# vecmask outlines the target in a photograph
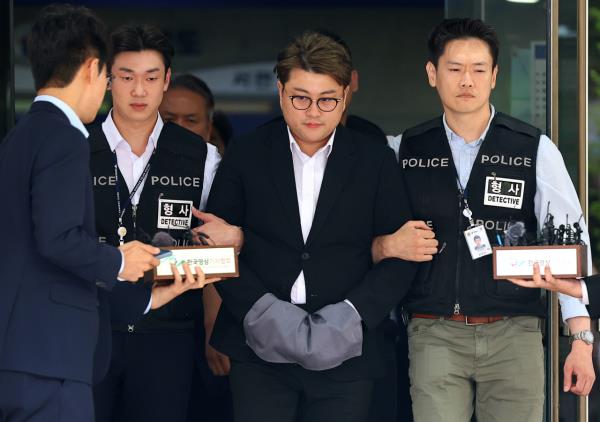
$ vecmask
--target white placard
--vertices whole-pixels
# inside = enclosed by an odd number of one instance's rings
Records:
[[[549,264],[553,274],[560,275],[577,274],[578,266],[577,250],[574,248],[563,248],[547,249],[543,248],[521,249],[514,249],[508,248],[495,250],[496,277],[503,278],[529,275],[533,275],[533,265],[536,261],[539,264],[542,275],[546,264]]]
[[[172,251],[172,256],[161,259],[159,266],[156,269],[156,279],[173,279],[170,263],[175,263],[180,274],[183,274],[183,263],[187,262],[194,274],[195,272],[195,267],[200,266],[205,275],[215,275],[227,277],[233,277],[237,276],[237,259],[234,247],[186,247],[182,248],[166,248]]]

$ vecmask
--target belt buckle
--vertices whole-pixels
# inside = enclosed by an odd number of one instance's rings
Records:
[[[469,323],[469,317],[467,316],[465,316],[465,325],[470,326],[476,326],[486,324],[482,322],[476,323]]]

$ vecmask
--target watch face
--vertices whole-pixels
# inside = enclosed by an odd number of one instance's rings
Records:
[[[577,333],[572,336],[573,340],[581,340],[588,344],[593,344],[594,342],[594,336],[592,332],[588,330],[584,330]]]
[[[584,331],[580,334],[582,334],[582,340],[589,344],[593,344],[594,340],[594,337],[592,332],[590,331]]]

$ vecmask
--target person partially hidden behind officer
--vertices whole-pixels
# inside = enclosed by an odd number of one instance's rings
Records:
[[[203,419],[224,422],[232,419],[231,410],[231,396],[227,377],[230,367],[230,358],[212,347],[209,343],[218,311],[221,304],[221,299],[213,284],[209,284],[203,289],[202,300],[202,311],[196,323],[196,337],[195,370],[193,374],[188,421],[192,422]],[[159,108],[160,115],[165,121],[175,123],[195,133],[218,148],[224,148],[223,143],[213,141],[213,117],[215,106],[215,100],[211,90],[203,80],[191,74],[183,74],[172,78]],[[216,233],[209,232],[209,226],[212,216],[198,212],[200,219],[208,225],[198,227],[198,231],[208,235],[211,241],[220,240],[218,236],[223,234],[223,228],[219,228]],[[241,235],[239,229],[234,231]]]
[[[215,147],[192,132],[173,123],[164,123],[158,110],[170,80],[173,48],[166,36],[157,27],[132,25],[118,28],[111,35],[111,55],[109,64],[113,107],[103,124],[90,128],[91,169],[96,203],[96,226],[100,239],[114,246],[131,239],[142,239],[160,246],[184,246],[192,243],[190,228],[198,223],[192,212],[193,207],[203,209],[220,157]],[[107,376],[94,389],[97,421],[151,422],[156,421],[184,422],[186,418],[194,360],[194,321],[201,306],[201,291],[189,291],[167,304],[149,290],[153,283],[148,283],[145,299],[145,315],[141,320],[112,318],[113,341],[112,358]],[[111,307],[122,308],[121,301],[129,295],[115,293],[111,297]]]
[[[115,247],[99,243],[95,232],[94,205],[89,167],[88,133],[83,124],[93,121],[106,91],[107,42],[104,26],[88,8],[66,5],[54,5],[43,8],[32,27],[27,46],[37,95],[28,113],[22,117],[0,146],[0,194],[2,198],[0,213],[5,239],[0,246],[0,387],[0,420],[6,422],[29,421],[90,421],[94,419],[92,392],[95,346],[108,340],[102,333],[109,323],[106,310],[106,292],[136,281],[159,262],[154,256],[159,249],[135,241]]]
[[[406,188],[411,208],[417,221],[412,221],[392,235],[377,238],[372,245],[375,260],[392,256],[405,257],[404,238],[423,238],[421,249],[431,255],[421,266],[403,307],[410,321],[408,325],[411,390],[415,422],[469,422],[475,411],[478,422],[501,421],[538,422],[543,419],[544,389],[544,357],[540,327],[546,311],[540,291],[517,287],[505,280],[494,281],[491,255],[470,254],[475,245],[467,242],[478,235],[483,244],[494,243],[510,221],[524,222],[529,238],[535,238],[544,220],[549,200],[555,216],[580,215],[579,201],[557,148],[539,129],[495,110],[489,101],[497,79],[499,46],[495,31],[479,19],[446,19],[434,29],[428,40],[430,58],[426,65],[429,84],[437,89],[444,111],[443,115],[406,131],[389,142],[398,155],[401,170],[399,182]],[[591,358],[592,346],[577,340],[565,362],[565,385],[576,394],[588,394],[595,377]],[[563,318],[574,333],[589,329],[590,321],[585,306],[575,299],[563,295],[560,299]],[[571,374],[576,376],[577,382],[571,386]]]
[[[383,339],[382,323],[409,288],[417,265],[395,258],[387,259],[373,266],[370,249],[373,236],[392,233],[410,218],[402,186],[395,182],[399,175],[392,151],[355,131],[344,128],[340,123],[349,87],[352,67],[348,53],[331,38],[309,30],[296,38],[279,53],[275,70],[284,121],[273,121],[231,143],[220,166],[209,199],[207,211],[244,230],[244,245],[239,256],[240,277],[215,285],[223,300],[210,343],[231,358],[230,382],[233,394],[235,420],[241,422],[314,422],[338,420],[349,422],[367,421],[374,379],[385,374],[386,368],[381,346]]]
[[[387,139],[385,134],[379,126],[372,122],[364,118],[354,114],[350,114],[350,106],[353,98],[359,90],[359,73],[353,59],[351,49],[344,39],[338,34],[332,31],[321,28],[315,31],[331,38],[344,49],[350,58],[352,63],[352,68],[350,81],[346,101],[346,106],[342,115],[341,124],[346,127],[357,131],[384,145],[387,145]]]

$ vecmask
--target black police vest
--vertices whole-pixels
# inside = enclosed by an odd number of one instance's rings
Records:
[[[405,301],[404,307],[408,312],[450,315],[456,311],[469,316],[532,315],[544,316],[545,310],[539,290],[518,287],[507,281],[493,279],[493,263],[491,255],[472,260],[463,232],[470,225],[464,214],[457,183],[457,172],[441,117],[408,130],[403,135],[399,155],[399,162],[415,219],[427,221],[433,229],[439,242],[438,251],[432,261],[421,264],[410,292]],[[465,193],[476,224],[483,224],[492,245],[497,245],[497,235],[502,236],[508,222],[521,221],[525,223],[528,239],[535,239],[538,226],[534,211],[534,198],[536,191],[536,160],[540,134],[539,129],[498,112],[493,119],[472,168]],[[499,205],[514,204],[522,194],[521,208],[510,208]],[[494,183],[500,181],[506,188]]]
[[[157,232],[166,232],[181,246],[190,244],[188,230],[178,225],[176,221],[184,221],[184,215],[190,212],[188,203],[168,201],[190,201],[198,209],[202,193],[204,170],[207,153],[206,143],[197,135],[172,123],[166,123],[159,136],[157,148],[150,161],[150,168],[144,184],[140,189],[141,193],[136,210],[135,227],[134,229],[133,207],[129,204],[123,216],[123,222],[127,232],[124,241],[138,240],[149,244]],[[100,241],[119,246],[116,186],[114,164],[115,156],[111,149],[100,125],[89,128],[91,154],[90,165],[93,182],[96,216],[96,228]],[[156,310],[151,311],[135,324],[135,332],[188,329],[193,327],[193,319],[197,317],[202,305],[200,290],[185,293],[170,303]],[[128,202],[129,190],[120,171],[118,171],[121,207]],[[129,324],[113,321],[113,329],[126,329]],[[160,198],[171,208],[159,210]],[[192,216],[191,227],[195,227],[199,223]],[[159,228],[161,224],[166,227]]]

